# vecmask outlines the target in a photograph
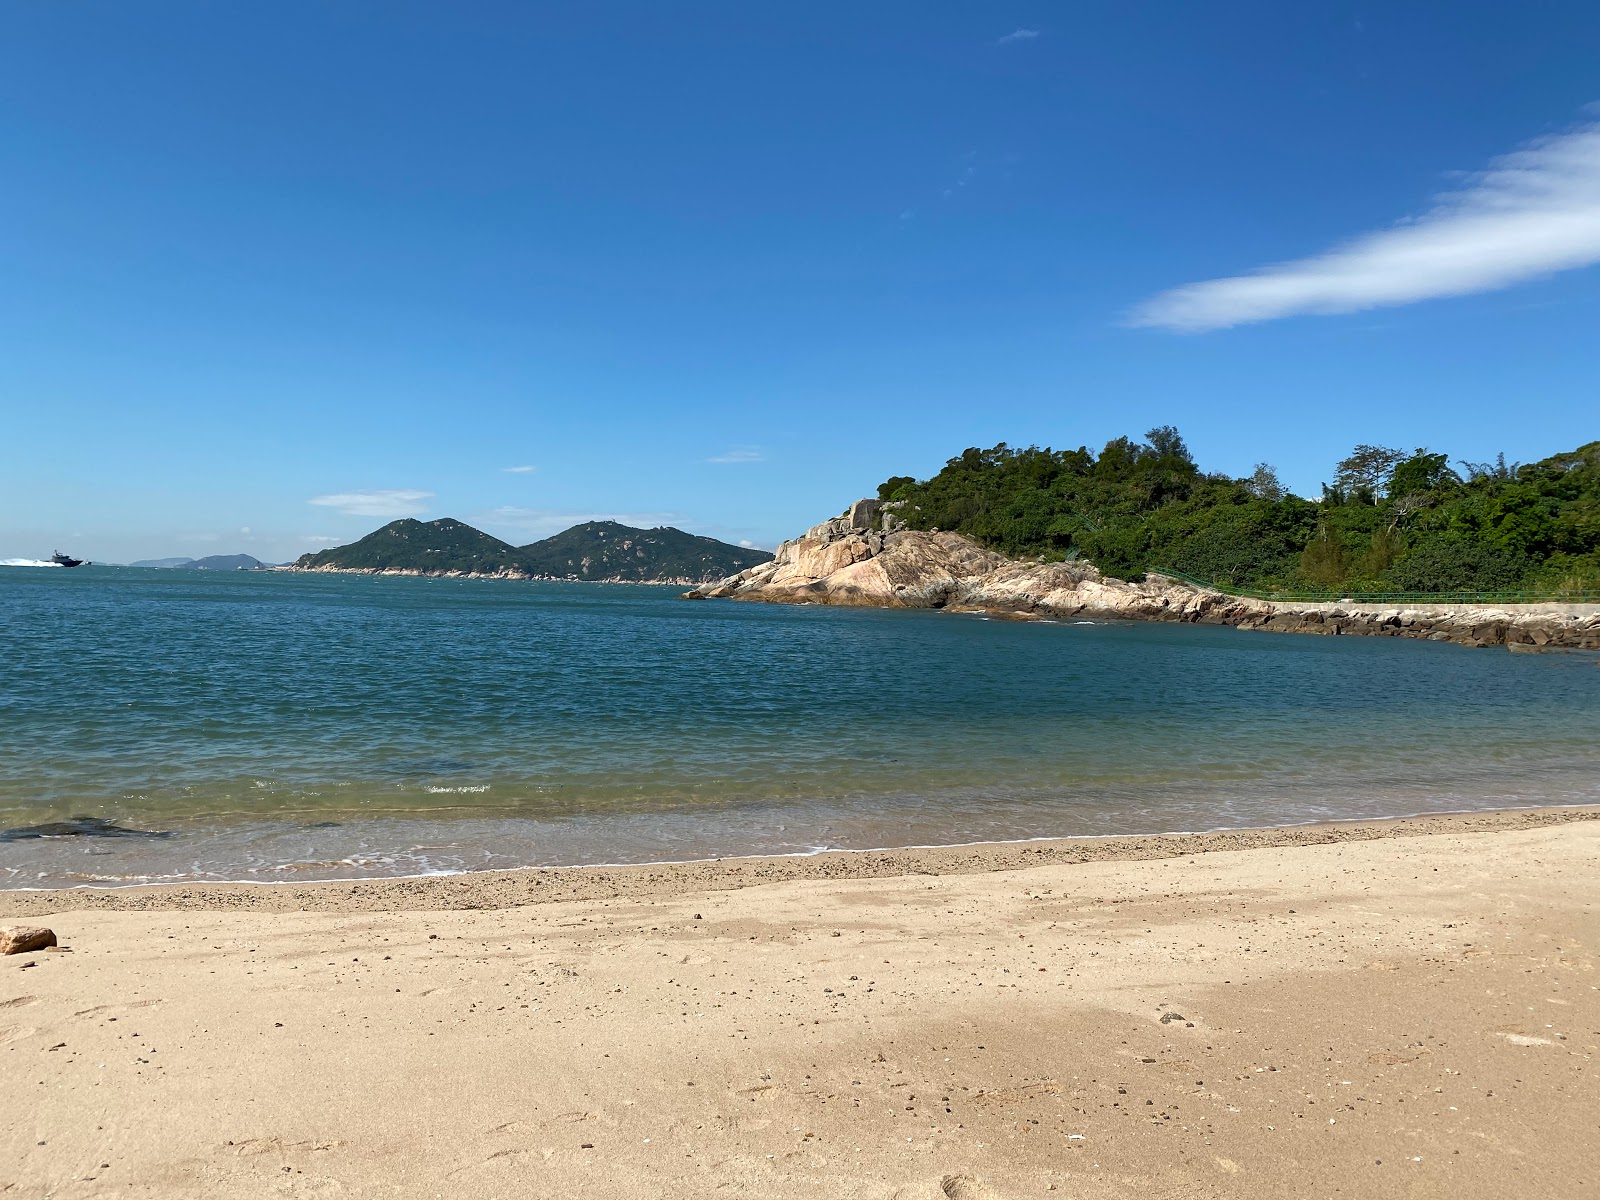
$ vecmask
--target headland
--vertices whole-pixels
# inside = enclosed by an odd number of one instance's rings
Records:
[[[1017,619],[1116,619],[1217,624],[1259,631],[1417,638],[1476,646],[1503,645],[1522,650],[1600,650],[1600,603],[1476,604],[1414,602],[1407,605],[1276,601],[1233,595],[1153,572],[1137,583],[1108,577],[1086,561],[1045,562],[1009,559],[956,532],[905,529],[896,517],[894,506],[863,498],[841,516],[819,523],[800,537],[780,544],[773,559],[718,582],[689,590],[687,599],[723,598],[783,603],[943,609],[952,612],[980,612]]]

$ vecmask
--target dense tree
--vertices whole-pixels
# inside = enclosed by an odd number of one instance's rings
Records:
[[[1278,477],[1275,466],[1265,463],[1257,463],[1251,476],[1245,482],[1245,487],[1258,498],[1274,502],[1282,500],[1288,493]]]
[[[1121,436],[1099,451],[1007,446],[967,450],[929,480],[895,476],[880,487],[881,498],[904,501],[902,514],[912,527],[956,530],[1013,557],[1085,557],[1109,574],[1125,577],[1163,568],[1227,586],[1269,590],[1388,591],[1491,590],[1517,587],[1552,592],[1600,589],[1600,441],[1531,465],[1465,464],[1466,478],[1450,468],[1448,456],[1423,449],[1407,454],[1377,445],[1360,445],[1340,462],[1319,501],[1290,495],[1267,463],[1242,480],[1200,471],[1177,430],[1167,425],[1147,432],[1145,443]]]
[[[1360,444],[1355,447],[1351,454],[1337,464],[1334,477],[1334,486],[1348,493],[1369,493],[1374,497],[1380,497],[1387,491],[1392,473],[1397,465],[1407,458],[1403,452],[1378,445]]]

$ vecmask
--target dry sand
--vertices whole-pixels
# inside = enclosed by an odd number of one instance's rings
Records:
[[[36,1197],[900,1197],[1586,1197],[1600,1194],[1600,974],[1600,810],[1569,810],[1232,835],[1080,842],[287,888],[202,887],[0,895],[0,918],[42,913],[70,950],[0,958],[0,1195]]]

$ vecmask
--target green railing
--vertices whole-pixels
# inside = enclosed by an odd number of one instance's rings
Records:
[[[1522,591],[1441,592],[1437,593],[1407,592],[1388,592],[1256,590],[1233,587],[1200,580],[1170,568],[1151,566],[1145,572],[1170,577],[1198,589],[1218,592],[1227,595],[1268,601],[1314,603],[1343,603],[1401,605],[1454,604],[1489,605],[1533,603],[1600,603],[1600,591],[1582,591],[1563,593],[1545,593]]]

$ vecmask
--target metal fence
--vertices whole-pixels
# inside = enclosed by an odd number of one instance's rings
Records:
[[[1173,578],[1196,588],[1244,598],[1281,602],[1403,605],[1456,604],[1483,605],[1538,603],[1600,603],[1600,591],[1589,590],[1561,593],[1517,591],[1446,592],[1432,593],[1410,592],[1383,592],[1263,590],[1244,589],[1199,580],[1182,572],[1163,567],[1148,567],[1145,572]]]

